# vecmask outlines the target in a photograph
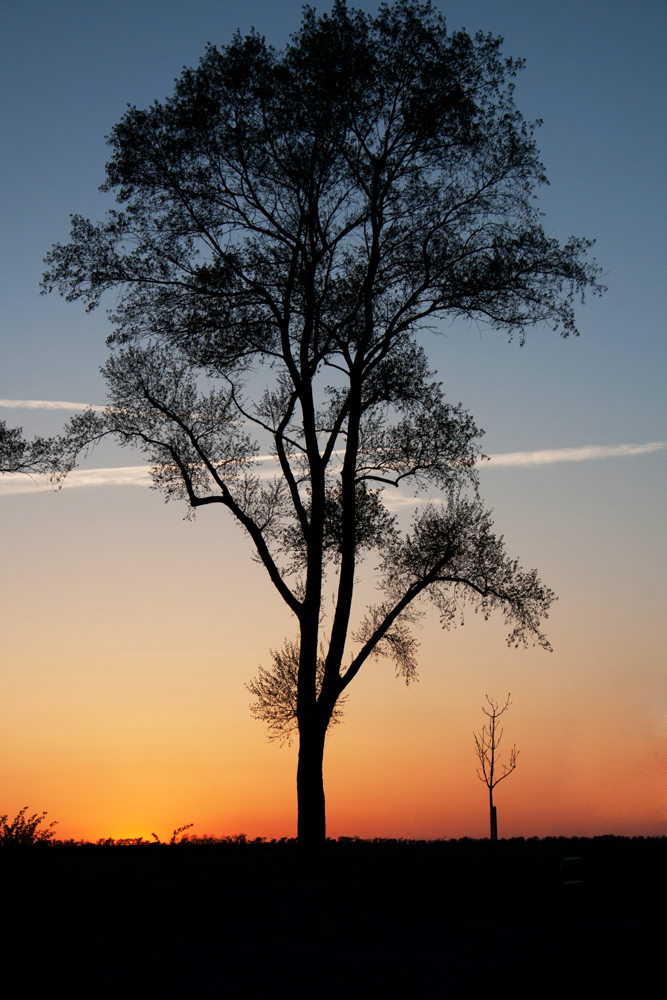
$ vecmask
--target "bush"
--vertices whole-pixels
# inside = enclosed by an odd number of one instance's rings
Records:
[[[29,817],[24,816],[28,807],[24,806],[19,812],[14,820],[10,823],[7,815],[0,815],[0,846],[18,846],[33,845],[39,843],[50,843],[55,836],[54,826],[57,825],[57,821],[53,821],[44,829],[38,829],[47,815],[46,810],[41,814],[36,813]]]

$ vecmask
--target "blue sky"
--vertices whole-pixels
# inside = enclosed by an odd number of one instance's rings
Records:
[[[528,61],[517,82],[517,104],[528,119],[544,119],[537,139],[551,184],[540,193],[548,231],[564,240],[572,234],[596,239],[595,253],[610,291],[577,311],[581,338],[564,341],[548,330],[534,330],[523,349],[499,333],[456,323],[427,338],[426,347],[450,399],[468,407],[486,433],[484,448],[491,454],[667,442],[665,375],[667,368],[666,73],[667,3],[657,0],[460,0],[439,4],[452,30],[463,26],[505,36],[504,52]],[[0,17],[0,112],[3,140],[0,156],[0,400],[105,401],[99,366],[105,361],[108,326],[103,309],[87,316],[82,307],[38,295],[43,257],[53,242],[67,240],[70,211],[99,219],[110,201],[98,191],[107,154],[104,138],[130,103],[142,106],[168,95],[182,66],[196,64],[207,41],[224,44],[238,26],[245,33],[253,24],[279,48],[300,23],[301,3],[146,0],[99,2],[5,0]],[[580,657],[581,670],[600,653],[583,686],[572,695],[587,704],[607,682],[612,702],[632,689],[633,742],[641,726],[652,726],[646,761],[664,744],[666,703],[664,652],[666,449],[543,465],[490,467],[482,472],[482,489],[511,545],[558,593],[553,662]],[[35,599],[23,562],[44,565],[46,573],[99,574],[92,526],[87,535],[90,557],[67,563],[85,525],[127,524],[122,544],[136,549],[155,531],[148,562],[182,532],[210,529],[181,525],[182,511],[165,512],[158,499],[122,485],[56,496],[20,494],[6,476],[0,487],[0,518],[4,519],[10,603]],[[0,418],[31,433],[56,432],[68,415],[64,410],[0,406]],[[109,446],[95,454],[92,465],[112,467],[139,463],[139,456]],[[263,633],[243,653],[254,667],[268,641]],[[50,541],[55,530],[69,543],[50,564]],[[625,650],[608,679],[603,668],[612,651]],[[434,650],[439,631],[426,632],[425,648]],[[529,698],[549,697],[547,682]],[[133,510],[131,522],[119,520],[119,510]],[[75,611],[62,629],[76,628]],[[614,731],[608,717],[600,732]],[[374,12],[373,2],[356,5]]]
[[[545,120],[538,139],[551,183],[541,198],[550,229],[557,235],[582,234],[598,240],[595,252],[607,275],[609,295],[580,312],[581,341],[564,345],[548,334],[538,333],[521,358],[514,349],[483,347],[490,364],[469,364],[470,336],[463,337],[462,351],[436,348],[439,372],[495,437],[501,422],[486,416],[487,400],[506,411],[508,432],[515,436],[516,406],[531,403],[530,441],[507,442],[503,448],[605,443],[654,438],[665,412],[661,376],[665,369],[665,168],[666,161],[664,43],[667,7],[661,0],[626,2],[510,0],[503,2],[455,2],[442,6],[451,28],[481,29],[505,36],[505,50],[528,60],[517,86],[517,102],[527,117]],[[299,3],[157,2],[27,2],[3,4],[2,59],[2,365],[0,397],[99,400],[101,388],[96,369],[105,356],[99,333],[106,332],[103,312],[86,319],[81,309],[37,296],[42,257],[52,242],[66,238],[70,211],[100,218],[107,202],[97,191],[107,153],[103,138],[130,102],[142,105],[167,95],[182,65],[196,63],[207,40],[223,43],[237,26],[244,32],[253,24],[279,47],[301,19]],[[547,368],[559,390],[533,386],[530,372]],[[503,384],[495,378],[499,361],[503,369]]]

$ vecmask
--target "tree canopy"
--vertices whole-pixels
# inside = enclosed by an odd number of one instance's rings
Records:
[[[587,289],[599,291],[597,266],[585,258],[591,242],[574,237],[563,244],[545,233],[534,193],[545,178],[533,131],[514,104],[513,80],[522,63],[502,55],[500,38],[448,31],[430,2],[401,0],[371,16],[336,0],[329,15],[305,8],[300,29],[281,53],[255,32],[207,50],[197,68],[183,70],[172,97],[145,110],[131,107],[107,139],[111,150],[103,191],[115,191],[119,205],[100,225],[74,215],[70,242],[49,252],[43,285],[92,308],[113,288],[111,355],[105,367],[110,403],[104,415],[88,412],[72,419],[67,440],[74,451],[108,433],[145,453],[166,499],[184,499],[193,509],[219,504],[246,530],[276,589],[296,619],[299,632],[255,683],[256,713],[271,725],[299,723],[299,838],[302,845],[324,842],[322,763],[325,734],[343,694],[369,656],[389,655],[407,681],[415,674],[417,645],[411,631],[421,597],[432,600],[446,628],[457,621],[466,602],[485,616],[498,609],[509,624],[509,642],[548,644],[540,625],[554,595],[507,554],[477,493],[479,433],[470,414],[446,401],[418,337],[444,317],[466,317],[521,339],[534,324],[548,323],[564,336],[575,332],[574,305]],[[371,552],[379,567],[379,598],[361,611],[352,605],[359,564]],[[386,499],[400,486],[414,489],[417,507],[410,530],[402,533]],[[325,587],[335,589],[333,613],[325,616]],[[268,446],[272,457],[261,465],[260,451]]]

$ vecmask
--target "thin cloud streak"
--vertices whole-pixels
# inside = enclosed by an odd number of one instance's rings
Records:
[[[59,486],[63,489],[68,489],[86,486],[149,486],[152,481],[148,464],[126,467],[87,469],[78,469],[69,473]],[[4,475],[0,480],[0,495],[9,495],[49,491],[54,489],[47,475]]]
[[[555,449],[532,452],[504,453],[488,456],[489,460],[482,463],[483,467],[527,467],[571,461],[581,461],[649,453],[667,448],[667,442],[657,441],[644,444],[629,444],[613,446],[586,446],[575,448]],[[135,465],[137,466],[73,470],[62,482],[60,488],[67,489],[88,486],[149,486],[152,481],[149,465]],[[16,474],[0,476],[0,495],[10,495],[54,489],[48,477],[40,475],[29,476]],[[403,496],[390,490],[384,495],[390,509],[399,508],[421,502],[420,500]],[[261,470],[260,477],[266,478],[275,474],[270,470]],[[257,456],[256,461],[275,460],[274,456]]]
[[[584,461],[621,456],[628,456],[647,453],[667,448],[667,441],[656,441],[644,444],[626,444],[614,446],[584,446],[572,448],[554,449],[529,452],[523,452],[505,453],[488,456],[489,461],[478,463],[484,467],[511,466],[515,467],[544,465],[561,462]]]
[[[79,410],[90,409],[100,411],[106,409],[105,405],[83,403],[66,401],[30,400],[0,399],[0,407],[15,408],[57,410]]]
[[[656,441],[644,444],[626,444],[614,446],[583,446],[571,448],[541,450],[532,452],[522,452],[504,453],[487,456],[487,460],[480,460],[478,464],[486,468],[503,466],[510,467],[532,466],[574,461],[585,461],[610,457],[625,456],[647,453],[667,448],[667,441]],[[106,409],[105,405],[65,401],[0,399],[0,407],[55,410],[80,410],[89,409],[101,412]],[[107,472],[111,478],[105,482],[100,476],[89,482],[82,479],[82,473],[77,473],[76,485],[86,485],[121,484],[114,477],[115,473],[126,474],[131,466],[120,469],[94,470],[98,473]],[[255,461],[275,460],[275,456],[257,456]],[[25,492],[17,489],[10,492]]]

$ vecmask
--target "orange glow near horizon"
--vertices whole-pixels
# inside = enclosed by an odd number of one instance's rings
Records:
[[[290,837],[296,833],[296,749],[268,743],[260,725],[249,717],[243,681],[253,673],[252,664],[217,677],[196,675],[192,697],[165,661],[139,665],[128,698],[109,684],[93,717],[85,721],[78,708],[65,712],[66,692],[53,716],[53,697],[41,705],[32,688],[33,732],[29,738],[5,723],[2,741],[14,751],[4,756],[4,811],[16,811],[26,803],[58,820],[57,837],[90,840],[157,835],[167,841],[174,829],[192,821],[192,835]],[[344,722],[329,737],[325,758],[328,834],[420,838],[486,836],[488,823],[487,792],[476,776],[472,732],[483,724],[480,690],[500,694],[494,668],[472,663],[465,649],[473,630],[444,637],[453,659],[465,654],[468,671],[477,676],[474,693],[432,662],[423,663],[420,682],[407,690],[384,663],[372,664],[352,690]],[[664,832],[663,766],[655,751],[661,735],[648,707],[634,721],[631,735],[622,710],[600,705],[597,715],[572,709],[570,702],[576,671],[561,672],[562,697],[548,699],[553,680],[552,658],[538,652],[499,651],[506,687],[512,686],[512,705],[505,717],[504,750],[515,741],[520,751],[517,770],[496,789],[500,836],[589,835],[607,833],[656,835]],[[428,629],[428,646],[443,643],[437,628]],[[479,646],[485,638],[482,623],[473,629]],[[623,744],[614,751],[614,731],[623,732]],[[485,641],[483,653],[502,636],[497,634]],[[159,697],[149,695],[159,684],[161,671],[163,688]],[[70,661],[70,676],[82,676]]]
[[[209,517],[185,524],[176,505],[162,506],[149,491],[110,489],[113,505],[95,491],[2,498],[8,525],[6,554],[14,568],[0,583],[7,619],[0,705],[0,777],[3,789],[2,812],[13,816],[24,804],[58,821],[57,837],[90,840],[157,835],[165,841],[175,828],[193,822],[192,834],[292,837],[296,831],[296,749],[269,744],[261,726],[249,716],[246,683],[295,627],[250,556],[242,535]],[[369,662],[351,687],[343,723],[332,730],[324,759],[329,835],[434,838],[487,835],[487,791],[477,778],[472,731],[481,728],[484,695],[513,698],[505,722],[504,748],[517,742],[519,767],[496,791],[500,836],[666,833],[664,725],[663,656],[654,604],[637,600],[631,612],[568,576],[574,555],[550,548],[547,539],[533,560],[561,596],[547,627],[555,652],[507,649],[502,621],[468,618],[465,627],[444,633],[430,612],[420,632],[420,680],[407,689],[387,661]]]

